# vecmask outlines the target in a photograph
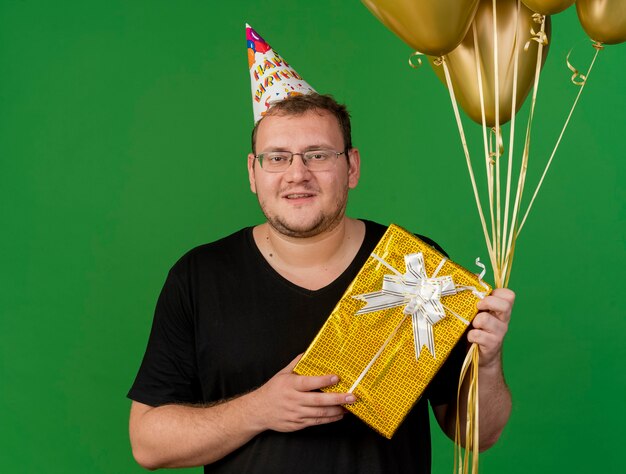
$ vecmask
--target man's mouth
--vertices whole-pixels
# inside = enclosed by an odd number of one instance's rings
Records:
[[[314,194],[308,193],[291,193],[284,196],[284,197],[288,199],[298,199],[309,198],[314,196]]]

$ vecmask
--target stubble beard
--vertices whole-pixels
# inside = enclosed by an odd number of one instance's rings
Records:
[[[279,215],[275,215],[270,212],[263,200],[259,198],[259,203],[262,211],[266,218],[269,225],[277,232],[285,236],[295,238],[308,238],[313,237],[334,229],[341,221],[344,217],[347,205],[347,199],[348,189],[347,184],[341,195],[336,201],[333,210],[326,213],[321,209],[319,213],[313,220],[306,223],[301,223],[289,222],[287,218]]]

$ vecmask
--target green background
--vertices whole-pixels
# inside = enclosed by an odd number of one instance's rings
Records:
[[[351,106],[355,143],[362,152],[362,181],[350,197],[350,215],[401,225],[434,238],[459,262],[471,268],[475,256],[487,256],[448,95],[427,65],[416,71],[406,65],[411,50],[384,27],[357,0],[239,1],[230,4],[207,1],[1,1],[0,6],[0,311],[0,471],[14,473],[57,472],[141,472],[131,457],[127,432],[128,401],[125,397],[144,352],[156,298],[169,267],[186,250],[262,220],[254,195],[249,192],[245,168],[252,118],[244,23],[249,22],[317,91],[330,93]],[[482,472],[616,472],[624,437],[624,313],[620,299],[625,258],[624,133],[626,45],[616,45],[602,50],[533,213],[520,239],[511,285],[519,295],[506,343],[505,367],[515,402],[512,417],[498,445],[481,456]],[[564,55],[574,46],[572,61],[584,70],[594,54],[572,8],[554,18],[551,51],[542,76],[527,189],[532,190],[578,89],[570,83]],[[434,473],[452,472],[452,444],[434,429]],[[482,184],[480,127],[466,122]]]

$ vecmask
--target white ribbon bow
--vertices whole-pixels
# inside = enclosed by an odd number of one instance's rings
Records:
[[[352,296],[367,303],[363,308],[356,312],[356,315],[364,314],[395,307],[406,305],[402,313],[412,316],[415,354],[417,360],[423,347],[427,348],[434,358],[436,357],[433,330],[433,325],[445,317],[445,310],[440,300],[441,296],[456,294],[458,290],[450,276],[436,277],[446,259],[441,262],[430,279],[426,273],[423,254],[419,253],[405,255],[406,273],[402,275],[377,255],[371,254],[395,274],[383,276],[382,290],[370,293]]]

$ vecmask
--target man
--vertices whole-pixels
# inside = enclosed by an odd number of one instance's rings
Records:
[[[337,383],[336,373],[314,378],[292,374],[292,369],[386,229],[372,222],[351,219],[345,215],[348,191],[359,183],[360,154],[351,144],[349,116],[345,108],[329,97],[311,93],[289,98],[272,106],[254,128],[248,171],[251,190],[256,193],[267,222],[188,252],[171,270],[158,302],[146,356],[129,396],[133,400],[130,418],[130,434],[134,457],[145,468],[205,465],[205,472],[257,472],[261,473],[328,472],[430,472],[430,445],[427,400],[444,432],[453,438],[456,408],[456,384],[464,349],[461,342],[391,440],[387,440],[341,407],[356,401],[348,393],[321,393],[318,389]],[[482,300],[467,341],[480,344],[480,447],[487,448],[497,440],[509,416],[512,401],[503,376],[501,358],[502,343],[508,324],[515,294],[503,288]]]

